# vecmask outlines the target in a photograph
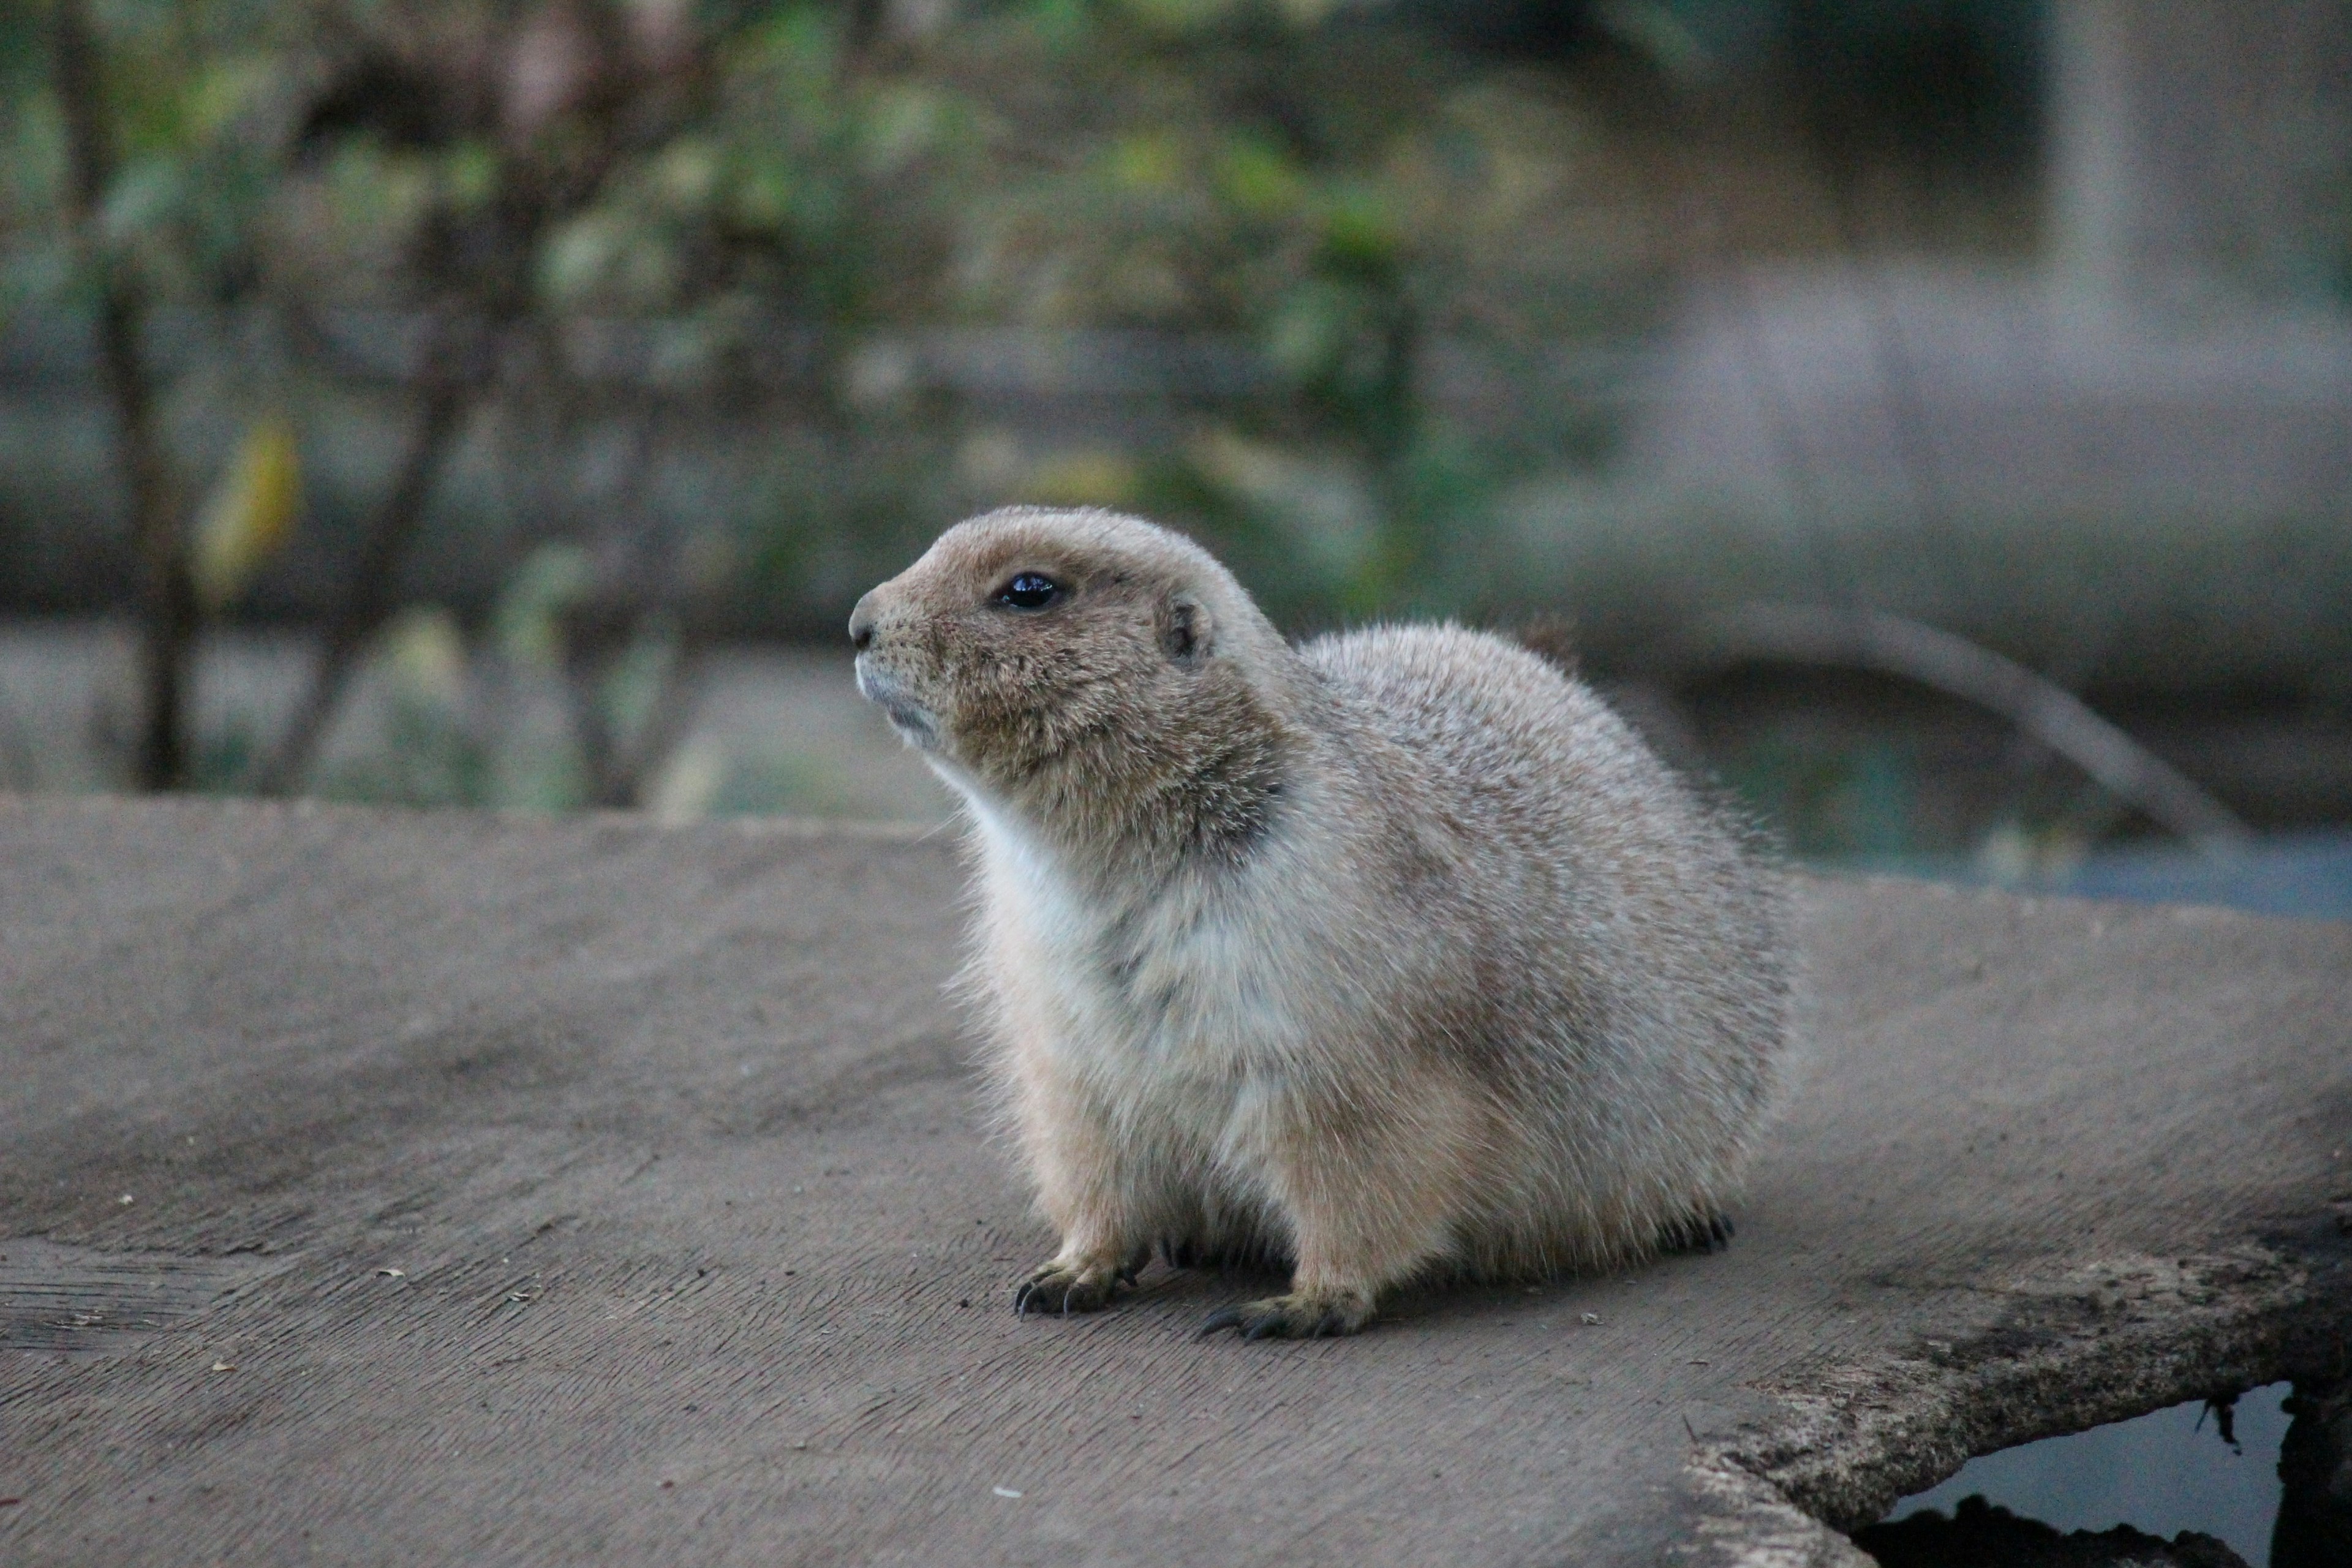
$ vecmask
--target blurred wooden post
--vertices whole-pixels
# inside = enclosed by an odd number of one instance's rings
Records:
[[[169,457],[157,426],[152,391],[139,349],[145,310],[135,284],[114,265],[100,230],[102,205],[113,171],[113,151],[107,119],[98,46],[80,0],[60,0],[55,14],[53,46],[56,91],[67,134],[68,221],[78,263],[97,291],[100,375],[117,420],[139,586],[141,720],[133,783],[148,791],[180,788],[189,778],[185,724],[189,664],[199,618],[188,543]]]
[[[2327,187],[2346,178],[2352,143],[2352,5],[2265,0],[2060,0],[2053,12],[2052,117],[2053,233],[2063,278],[2074,304],[2097,319],[2181,315],[2229,299],[2315,300],[2343,287],[2347,264],[2346,213]]]

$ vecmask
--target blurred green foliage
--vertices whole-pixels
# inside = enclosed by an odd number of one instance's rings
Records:
[[[1201,533],[1293,628],[1392,614],[1477,614],[1523,567],[1496,503],[1518,479],[1604,457],[1615,430],[1611,369],[1656,327],[1675,247],[1655,150],[1623,111],[1626,72],[1659,100],[1762,6],[1668,3],[1569,7],[1609,37],[1602,67],[1566,70],[1456,49],[1315,0],[106,0],[93,4],[116,161],[97,239],[149,304],[211,323],[163,390],[215,454],[291,414],[308,474],[383,467],[352,434],[437,385],[465,405],[423,467],[441,520],[418,548],[483,561],[484,584],[456,614],[386,603],[370,628],[379,742],[308,782],[322,793],[374,800],[552,809],[627,802],[668,810],[858,807],[800,758],[671,754],[665,712],[690,700],[698,641],[748,603],[807,612],[735,618],[824,626],[957,514],[1010,500],[1133,505]],[[1047,345],[1087,331],[1244,345],[1259,372],[1172,406],[1152,428],[1054,431],[959,402],[925,366],[925,333],[997,329]],[[89,300],[61,214],[67,159],[45,45],[49,3],[0,2],[0,311]],[[1730,759],[1731,783],[1772,809],[1801,852],[1891,857],[1914,847],[1920,760],[1889,741],[1841,749],[1769,744]],[[246,788],[275,742],[240,719],[203,741],[198,784]],[[1861,47],[1875,11],[1794,5],[1790,24],[1827,57]],[[356,372],[337,320],[376,322],[372,366]],[[568,721],[526,734],[509,721],[553,711]]]
[[[210,362],[207,406],[307,406],[329,417],[315,324],[339,309],[453,307],[488,321],[493,341],[445,353],[535,358],[483,398],[570,400],[573,428],[601,391],[578,365],[583,326],[617,320],[656,324],[641,384],[723,400],[751,356],[785,342],[806,362],[808,395],[778,433],[765,510],[724,543],[735,595],[783,591],[814,575],[841,592],[961,510],[1022,498],[1154,504],[1240,552],[1282,612],[1311,620],[1462,605],[1486,569],[1484,500],[1515,472],[1591,456],[1609,437],[1602,405],[1531,393],[1547,353],[1646,329],[1660,274],[1637,170],[1614,156],[1608,119],[1570,78],[1447,51],[1408,31],[1341,23],[1313,0],[1014,0],[974,5],[601,0],[97,5],[121,163],[105,204],[105,243],[159,307],[256,308],[287,327],[269,350]],[[878,334],[981,326],[1227,333],[1260,349],[1274,380],[1193,413],[1178,440],[1051,442],[981,427],[871,349]],[[1,131],[14,153],[0,181],[0,286],[12,304],[73,297],[58,206],[58,125],[38,47],[47,6],[15,0],[0,12]],[[1448,427],[1429,394],[1440,345],[1501,389],[1475,426]]]

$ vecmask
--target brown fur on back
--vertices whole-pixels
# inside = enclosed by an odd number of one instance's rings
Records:
[[[1051,1305],[1099,1306],[1154,1244],[1176,1258],[1260,1249],[1295,1260],[1294,1289],[1246,1321],[1257,1332],[1346,1331],[1366,1321],[1381,1290],[1431,1272],[1508,1277],[1612,1263],[1712,1224],[1728,1202],[1769,1092],[1786,992],[1771,876],[1588,689],[1525,648],[1454,626],[1390,626],[1288,647],[1221,565],[1180,536],[1114,513],[1013,509],[963,523],[858,607],[860,684],[964,798],[973,822],[982,902],[971,981],[992,1026],[992,1072],[1061,1250],[1024,1288]],[[1023,571],[1065,586],[1045,610],[1012,609],[996,597]]]

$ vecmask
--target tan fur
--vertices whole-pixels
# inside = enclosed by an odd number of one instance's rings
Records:
[[[1504,1279],[1606,1265],[1711,1232],[1727,1201],[1768,1098],[1785,998],[1772,879],[1589,689],[1520,647],[1453,626],[1381,627],[1289,647],[1218,563],[1181,536],[1111,512],[1008,509],[962,523],[856,607],[859,682],[968,805],[978,855],[981,912],[971,979],[992,1025],[991,1070],[1060,1251],[1022,1286],[1022,1305],[1080,1310],[1106,1304],[1157,1245],[1173,1260],[1254,1254],[1293,1260],[1291,1293],[1214,1318],[1255,1334],[1352,1331],[1390,1287],[1434,1273]],[[1016,572],[1042,573],[1066,591],[1038,611],[996,602]]]

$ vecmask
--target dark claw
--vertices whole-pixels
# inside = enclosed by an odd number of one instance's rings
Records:
[[[1025,1279],[1015,1288],[1014,1307],[1017,1316],[1025,1317],[1033,1304],[1041,1313],[1052,1310],[1045,1289],[1055,1277],[1049,1272],[1041,1270],[1037,1276]],[[1063,1289],[1062,1307],[1064,1314],[1067,1313],[1068,1282],[1066,1278],[1062,1281]]]
[[[1284,1323],[1280,1314],[1269,1312],[1261,1315],[1248,1323],[1241,1336],[1246,1341],[1255,1341],[1275,1335],[1282,1330]]]
[[[1120,1272],[1114,1279],[1055,1265],[1043,1266],[1015,1287],[1013,1304],[1017,1315],[1024,1317],[1033,1310],[1042,1313],[1055,1313],[1065,1318],[1100,1310],[1111,1304],[1120,1289],[1133,1286],[1133,1272]]]
[[[1202,1324],[1195,1335],[1195,1339],[1202,1339],[1223,1329],[1241,1327],[1243,1321],[1243,1310],[1238,1306],[1228,1306],[1213,1311]]]

